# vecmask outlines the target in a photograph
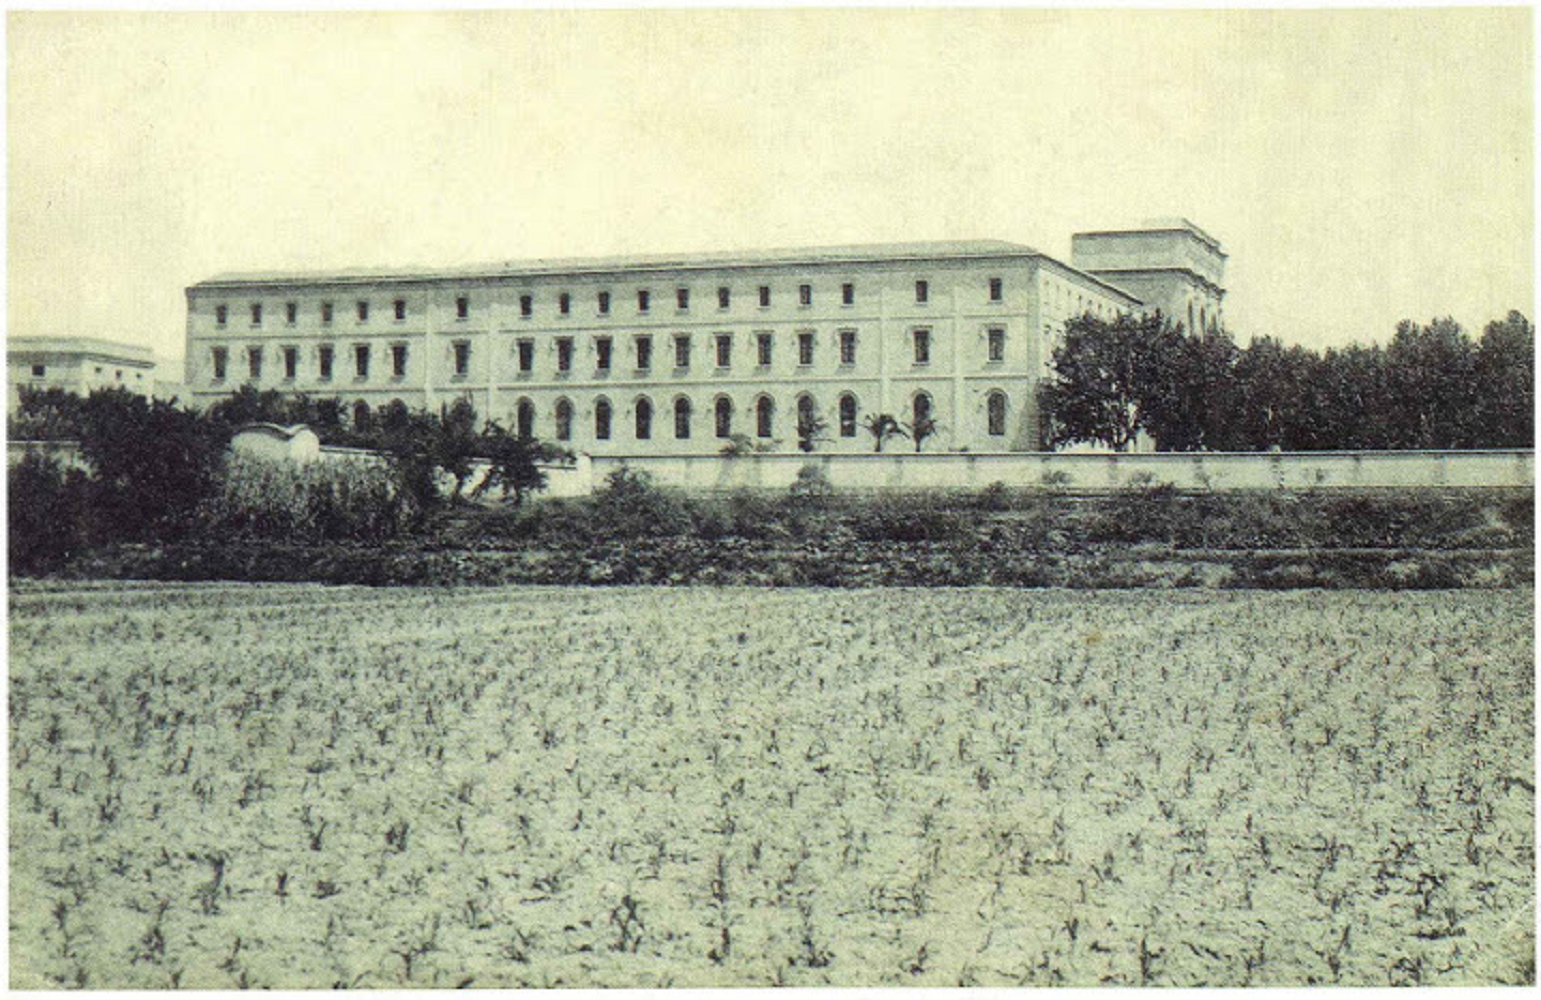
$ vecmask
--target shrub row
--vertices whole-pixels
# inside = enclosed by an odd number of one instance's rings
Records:
[[[984,552],[947,543],[865,543],[836,547],[810,541],[775,546],[738,539],[669,537],[627,542],[598,542],[568,549],[444,550],[397,542],[375,546],[274,544],[240,541],[219,545],[182,542],[161,546],[114,546],[74,561],[70,570],[81,578],[278,581],[374,585],[723,585],[843,587],[904,586],[1330,588],[1408,589],[1521,586],[1531,580],[1534,560],[1528,551],[1351,550],[1310,553],[1178,553],[1171,550],[1108,548],[1078,552]]]

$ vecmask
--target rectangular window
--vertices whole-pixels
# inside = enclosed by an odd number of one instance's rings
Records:
[[[291,326],[295,324],[297,320],[297,303],[293,302],[288,302],[285,307],[286,319],[286,323]]]
[[[320,315],[322,324],[327,325],[331,324],[333,319],[333,306],[331,302],[322,302],[320,308]]]
[[[914,364],[928,364],[930,359],[930,331],[926,329],[917,329],[913,331]]]
[[[803,306],[810,306],[812,303],[812,286],[808,284],[803,284],[799,286],[799,303]]]
[[[567,372],[571,370],[573,354],[573,341],[571,337],[563,337],[556,340],[557,360],[557,368],[559,372]]]
[[[597,293],[597,302],[598,312],[603,315],[610,313],[610,293],[607,291],[601,291]]]
[[[298,350],[294,347],[284,347],[283,352],[284,378],[288,381],[292,381],[296,378],[297,372],[297,366]]]
[[[394,316],[395,320],[400,321],[405,320],[406,316],[406,301],[403,299],[396,299],[393,304],[394,310]]]
[[[846,283],[842,285],[842,304],[848,306],[854,304],[854,284],[850,283]]]
[[[763,367],[769,367],[772,362],[772,353],[773,335],[768,332],[761,332],[756,335],[757,353],[757,363]]]
[[[262,312],[263,308],[260,303],[253,303],[250,308],[251,314],[251,324],[259,328],[262,324]]]
[[[570,294],[566,292],[559,293],[559,311],[561,315],[566,315],[570,314],[571,304],[571,298]]]
[[[718,288],[717,292],[719,309],[726,309],[730,308],[731,294],[729,287],[724,286]]]
[[[37,378],[42,378],[46,377],[46,364],[34,364],[31,368],[32,377]]]
[[[716,355],[716,364],[718,368],[730,368],[731,358],[732,335],[724,333],[716,335],[715,341]]]
[[[453,346],[454,354],[454,375],[458,378],[465,378],[469,373],[471,354],[471,345],[469,341],[456,341]]]
[[[396,344],[391,346],[392,358],[392,373],[395,378],[404,378],[407,373],[408,346],[404,344]]]
[[[369,305],[368,301],[361,300],[357,302],[357,317],[360,322],[367,321],[369,316]]]
[[[595,339],[596,363],[596,368],[602,371],[607,371],[611,368],[612,342],[611,337],[600,337]]]
[[[650,292],[647,290],[638,290],[637,295],[637,306],[639,312],[644,313],[648,312],[650,307]]]
[[[676,292],[677,302],[677,308],[680,310],[688,310],[689,306],[689,288],[677,288]]]
[[[211,352],[212,357],[213,377],[215,381],[223,381],[227,374],[227,349],[223,347],[214,347]]]
[[[1003,282],[1001,278],[997,277],[993,277],[989,279],[989,297],[991,302],[1000,302],[1003,298]]]
[[[929,289],[928,282],[924,280],[917,280],[915,284],[915,299],[917,303],[927,303],[929,300]]]
[[[533,296],[526,294],[519,297],[520,314],[524,317],[528,317],[532,315],[533,309]]]
[[[1004,360],[1005,348],[1005,330],[1001,328],[990,328],[988,332],[988,360],[992,362],[1000,362]]]
[[[227,324],[228,312],[228,307],[222,304],[215,307],[215,317],[217,326],[223,327]]]
[[[260,379],[262,372],[262,348],[258,347],[248,348],[248,361],[250,378],[254,380]]]
[[[675,367],[681,369],[689,368],[690,361],[690,339],[688,335],[681,334],[674,337],[675,356]]]
[[[455,299],[456,305],[456,316],[457,320],[464,320],[468,318],[469,312],[469,299],[465,296],[460,296]]]
[[[518,372],[529,374],[533,369],[534,349],[534,340],[522,339],[517,342]]]
[[[636,368],[643,370],[650,369],[652,358],[652,338],[648,336],[638,336],[635,343],[636,351]]]
[[[321,381],[331,381],[333,372],[334,348],[329,345],[321,345],[318,350],[318,375]]]
[[[814,342],[815,338],[813,332],[803,332],[798,334],[798,365],[803,366],[811,366],[814,361]]]
[[[361,379],[366,379],[369,373],[370,347],[365,344],[355,345],[355,358],[356,378]]]
[[[840,331],[840,364],[845,365],[854,365],[856,361],[856,348],[857,336],[854,330]]]
[[[769,307],[771,303],[771,290],[769,286],[759,286],[758,292],[759,296],[759,303],[762,308]]]

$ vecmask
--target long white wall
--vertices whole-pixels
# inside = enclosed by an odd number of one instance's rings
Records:
[[[979,489],[998,482],[1010,487],[1042,487],[1094,491],[1167,483],[1184,490],[1434,487],[1530,487],[1535,483],[1531,450],[1371,452],[1082,454],[1036,453],[961,454],[890,453],[855,455],[758,454],[728,460],[714,456],[594,456],[574,469],[553,474],[553,490],[576,496],[602,485],[607,475],[623,466],[650,475],[656,485],[696,492],[748,489],[785,490],[805,465],[819,467],[836,490],[874,490]]]

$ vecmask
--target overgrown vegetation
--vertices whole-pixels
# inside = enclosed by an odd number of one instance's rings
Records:
[[[1423,325],[1402,321],[1388,346],[1329,348],[1321,353],[1259,337],[1240,350],[1224,330],[1187,331],[1157,315],[1106,320],[1088,314],[1067,321],[1064,342],[1054,353],[1055,378],[1045,386],[1042,403],[1048,443],[1099,442],[1122,452],[1142,433],[1161,451],[1225,451],[1532,447],[1533,442],[1534,372],[1533,326],[1523,314],[1514,312],[1489,324],[1477,342],[1450,318]]]
[[[410,410],[399,401],[348,416],[338,401],[257,392],[248,387],[201,413],[119,389],[97,390],[84,397],[59,389],[37,390],[24,386],[7,428],[12,439],[77,442],[78,463],[29,454],[8,473],[10,566],[13,573],[34,574],[54,570],[91,548],[130,543],[220,544],[233,536],[300,542],[344,541],[368,543],[398,536],[421,523],[423,517],[463,498],[500,494],[515,506],[547,481],[540,464],[565,459],[568,453],[536,440],[513,435],[493,421],[481,425],[470,403],[459,399],[436,414]],[[311,424],[326,443],[372,448],[382,460],[329,462],[301,468],[230,459],[226,452],[234,429],[251,422]]]
[[[1520,586],[1533,578],[1531,492],[1502,490],[1427,492],[1181,494],[1155,483],[1102,497],[992,486],[976,493],[839,495],[830,493],[815,462],[787,493],[692,497],[657,488],[635,470],[619,469],[593,497],[548,500],[526,508],[449,507],[429,514],[421,529],[385,544],[192,542],[164,549],[123,547],[73,564],[76,575],[209,579],[248,579],[380,584],[738,584],[780,586],[1040,586],[1367,587],[1392,589]]]

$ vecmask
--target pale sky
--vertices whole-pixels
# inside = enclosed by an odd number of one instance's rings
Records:
[[[1240,343],[1262,333],[1313,346],[1389,338],[1398,319],[1452,315],[1475,333],[1511,308],[1533,313],[1533,32],[1529,9],[1159,12],[900,10],[360,14],[12,13],[8,16],[8,322],[9,335],[91,335],[149,345],[164,359],[183,354],[186,285],[228,270],[440,265],[522,258],[968,238],[1016,240],[1068,261],[1071,233],[1185,215],[1219,239],[1228,253],[1226,320]]]

